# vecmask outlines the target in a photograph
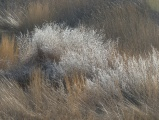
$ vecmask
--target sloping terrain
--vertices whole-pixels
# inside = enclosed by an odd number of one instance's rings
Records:
[[[1,33],[0,52],[0,119],[8,120],[12,119],[19,120],[23,119],[40,120],[75,120],[73,119],[83,120],[155,120],[159,119],[159,75],[159,44],[158,40],[159,36],[159,28],[155,18],[153,18],[152,13],[157,14],[157,10],[151,8],[153,3],[147,3],[151,1],[134,0],[122,0],[118,1],[100,0],[99,1],[91,0],[82,1],[76,0],[69,0],[49,1],[37,0],[25,2],[18,0],[14,3],[9,0],[7,0],[6,5],[1,11],[0,24]]]

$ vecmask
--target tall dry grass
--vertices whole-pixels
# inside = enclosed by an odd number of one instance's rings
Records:
[[[86,81],[84,75],[80,74],[76,72],[75,73],[69,76],[65,76],[64,78],[64,82],[66,87],[66,92],[67,90],[68,94],[75,96],[79,95],[80,93],[84,92],[86,85]]]
[[[0,69],[6,69],[12,66],[13,65],[15,65],[18,59],[18,48],[16,44],[15,37],[14,35],[12,36],[6,34],[2,34],[2,36],[0,46]]]
[[[1,18],[3,21],[4,22],[0,24],[1,28],[6,29],[17,32],[25,32],[28,30],[33,30],[34,27],[42,25],[44,22],[48,22],[65,23],[70,26],[72,27],[76,26],[80,23],[81,19],[85,17],[89,12],[90,14],[91,8],[92,6],[88,3],[92,0],[85,1],[77,0],[40,0],[35,0],[33,1],[27,1],[26,4],[22,4],[22,3],[17,1],[16,3],[15,3],[17,7],[15,8],[5,9],[7,10],[3,13],[7,14],[7,17]],[[17,22],[16,26],[8,23],[13,21],[13,20]],[[10,9],[15,9],[12,11],[10,11]],[[7,27],[7,28],[5,27],[6,25]]]
[[[49,2],[45,2],[41,3],[40,1],[32,1],[34,2],[29,2],[29,3],[25,9],[25,10],[22,11],[24,12],[20,17],[19,15],[20,19],[20,23],[19,28],[20,26],[20,31],[25,31],[26,29],[30,30],[34,28],[37,25],[41,25],[45,22],[47,22],[51,21],[51,12],[52,12],[49,7]]]
[[[72,119],[87,120],[103,120],[107,119],[114,120],[157,120],[159,117],[158,113],[159,111],[159,85],[158,81],[159,53],[157,49],[151,48],[151,44],[158,49],[158,28],[152,19],[150,19],[147,10],[142,10],[140,7],[133,4],[127,4],[120,3],[112,5],[104,2],[104,0],[94,2],[89,5],[89,1],[50,1],[55,7],[50,8],[50,4],[39,1],[32,2],[27,6],[25,20],[27,21],[21,24],[21,32],[28,26],[29,30],[35,25],[41,24],[48,20],[54,20],[57,22],[62,22],[64,21],[72,26],[78,21],[82,22],[85,25],[92,26],[100,31],[101,27],[105,31],[99,35],[96,30],[89,28],[87,29],[83,26],[72,29],[54,24],[46,24],[41,28],[35,28],[35,31],[19,38],[19,46],[17,47],[14,37],[9,37],[6,35],[2,35],[2,40],[0,46],[0,57],[3,61],[0,65],[0,69],[7,69],[5,72],[13,76],[15,80],[5,77],[0,77],[0,119],[35,119],[39,120],[54,119],[59,120],[64,119],[68,120]],[[27,76],[24,80],[29,77],[30,84],[26,84],[26,88],[25,90],[19,86],[18,80],[23,81],[23,78],[20,74]],[[87,8],[83,10],[81,15],[77,15],[84,6],[92,9],[88,20],[82,17],[84,11],[84,16],[90,12]],[[148,51],[152,51],[144,58],[139,55],[137,59],[129,54],[139,54]],[[24,65],[14,67],[19,57],[20,61],[24,61]],[[111,41],[109,38],[115,39],[119,37],[119,43]],[[120,56],[120,52],[128,53],[128,56]],[[58,12],[49,13],[53,9]],[[17,74],[11,71],[15,69]],[[103,44],[102,40],[107,41]],[[3,76],[3,72],[0,73]]]
[[[24,5],[22,1],[17,1],[14,3],[16,7],[11,7],[12,6],[11,1],[10,5],[7,1],[3,4],[5,4],[10,7],[6,7],[3,14],[2,15],[2,19],[0,16],[0,28],[10,31],[13,31],[17,33],[21,32],[25,32],[25,34],[27,30],[31,31],[36,26],[40,26],[45,22],[49,22],[64,23],[72,27],[78,26],[78,24],[80,24],[82,19],[87,18],[89,19],[95,1],[93,0],[89,0],[85,1],[81,0],[36,0],[32,1],[28,0]],[[4,16],[5,13],[8,16]]]
[[[51,119],[58,119],[56,120],[64,119],[68,120],[72,119],[87,120],[103,120],[107,119],[116,120],[120,119],[125,120],[149,120],[158,119],[158,89],[152,89],[158,87],[158,84],[153,84],[151,80],[152,86],[147,86],[150,82],[141,83],[129,91],[131,93],[123,93],[123,90],[117,82],[116,87],[120,89],[118,89],[118,94],[114,93],[113,88],[111,91],[107,91],[107,88],[104,88],[98,84],[91,88],[86,87],[85,90],[77,94],[71,94],[75,93],[74,89],[70,89],[69,93],[65,93],[62,87],[58,89],[58,90],[48,86],[42,76],[40,68],[36,68],[33,72],[30,79],[32,85],[28,88],[28,92],[24,92],[15,82],[8,82],[5,80],[1,80],[0,87],[1,85],[0,94],[1,98],[0,103],[0,119],[34,119],[40,120]],[[133,97],[130,99],[137,98],[141,104],[139,105],[133,104],[128,97]],[[131,82],[127,84],[129,85],[135,86]],[[72,78],[68,81],[73,80]],[[77,78],[74,80],[77,81]]]
[[[83,112],[79,107],[80,107],[79,100],[81,98],[82,92],[79,94],[78,92],[78,95],[72,94],[70,93],[74,93],[73,89],[71,90],[69,94],[66,94],[63,87],[59,88],[60,89],[55,89],[49,86],[42,75],[42,72],[40,68],[36,68],[33,72],[30,77],[31,82],[27,92],[25,92],[20,88],[16,82],[9,82],[5,80],[1,80],[0,86],[1,84],[0,94],[1,98],[0,103],[1,108],[0,113],[0,118],[5,119],[22,119],[20,118],[27,119],[37,119],[37,120],[41,119],[45,120],[46,119],[58,119],[56,120],[65,119],[85,119],[93,116],[89,115],[85,116]],[[80,89],[81,84],[78,84]],[[76,81],[78,80],[77,78]]]
[[[159,30],[158,25],[151,19],[149,9],[145,6],[141,6],[131,3],[132,2],[117,4],[111,4],[109,7],[106,3],[105,5],[103,0],[103,4],[99,4],[94,13],[91,18],[94,18],[88,21],[88,26],[92,26],[96,29],[103,30],[106,38],[105,40],[110,39],[118,40],[119,42],[119,49],[120,51],[131,55],[136,54],[144,54],[151,49],[151,45],[158,49],[159,44],[158,39],[159,41],[159,34],[158,36]]]

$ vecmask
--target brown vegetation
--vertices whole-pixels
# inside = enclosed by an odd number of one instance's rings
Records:
[[[37,45],[37,53],[34,54],[25,61],[30,66],[36,62],[38,63],[29,75],[29,84],[27,84],[27,90],[24,90],[17,82],[4,78],[0,78],[0,119],[14,119],[19,120],[23,119],[40,120],[71,120],[75,119],[82,120],[129,120],[158,120],[159,118],[158,111],[159,113],[159,88],[158,75],[157,71],[158,67],[154,70],[152,65],[148,66],[150,71],[146,71],[145,79],[140,81],[134,80],[135,78],[129,76],[129,71],[124,71],[130,78],[127,82],[123,76],[123,81],[119,78],[111,78],[110,80],[115,79],[113,83],[115,88],[110,85],[105,86],[96,78],[97,83],[88,79],[85,74],[75,70],[74,73],[65,75],[62,82],[50,84],[45,74],[40,65],[47,60],[58,64],[61,56],[59,54],[55,54],[44,52]],[[149,9],[144,6],[140,6],[131,2],[112,3],[108,0],[105,3],[105,0],[43,0],[35,0],[26,5],[22,12],[17,13],[18,17],[15,17],[20,25],[15,30],[19,32],[26,32],[26,30],[32,30],[35,25],[41,25],[45,22],[49,22],[51,21],[59,23],[65,23],[71,27],[76,27],[79,23],[90,28],[91,27],[100,31],[102,29],[105,36],[104,43],[108,39],[119,40],[119,49],[120,53],[126,53],[129,57],[125,56],[125,62],[123,62],[123,66],[128,69],[128,60],[134,55],[144,54],[151,51],[151,45],[159,50],[159,29],[156,22],[150,17]],[[15,36],[10,36],[6,34],[2,34],[0,45],[0,69],[5,70],[10,70],[18,62],[19,54],[19,50],[16,43]],[[117,56],[112,54],[112,58],[108,58],[108,63],[111,71],[115,69],[113,61]],[[29,61],[34,61],[31,65]],[[138,69],[134,72],[139,72]],[[122,86],[122,81],[125,84]]]
[[[134,4],[131,3],[116,5],[107,6],[109,5],[103,3],[98,9],[94,12],[93,17],[94,18],[89,21],[88,22],[88,26],[93,26],[94,28],[103,29],[105,36],[105,41],[108,39],[118,40],[119,42],[119,48],[120,52],[130,54],[128,55],[140,54],[144,54],[151,50],[151,45],[158,49],[159,47],[159,29],[155,22],[150,17],[150,13],[148,8],[143,8]]]
[[[15,38],[14,34],[13,36],[6,35],[8,34],[3,34],[2,37],[0,47],[0,69],[5,69],[11,67],[13,65],[15,65],[18,59],[18,49],[16,45]]]
[[[150,9],[146,3],[152,4],[154,5],[153,1],[149,0],[141,2],[138,0],[133,1],[135,2],[129,1],[121,0],[114,2],[109,1],[111,0],[88,0],[84,1],[80,0],[53,0],[55,1],[47,0],[36,0],[29,3],[25,5],[24,9],[21,9],[22,12],[18,12],[18,7],[16,15],[15,17],[13,13],[13,17],[18,23],[18,27],[16,25],[14,30],[19,32],[26,32],[26,30],[32,30],[36,26],[41,26],[45,22],[50,22],[63,23],[71,27],[74,27],[80,24],[84,24],[85,26],[92,27],[99,30],[99,31],[103,30],[105,37],[105,41],[108,39],[119,40],[119,49],[121,53],[126,53],[130,55],[139,54],[144,54],[151,51],[151,46],[153,46],[159,50],[159,29],[153,14],[154,14]],[[11,27],[12,30],[14,27]],[[3,25],[7,26],[6,24]]]
[[[44,82],[44,78],[40,68],[36,68],[33,72],[30,79],[31,81],[31,85],[28,89],[28,92],[24,92],[15,82],[10,82],[4,81],[0,83],[0,94],[1,98],[0,103],[0,115],[1,119],[34,119],[41,120],[50,119],[54,119],[58,120],[63,119],[70,120],[68,119],[90,120],[94,119],[95,120],[101,120],[108,119],[115,120],[119,119],[128,120],[147,120],[158,119],[158,98],[159,100],[158,93],[158,84],[156,84],[157,80],[153,82],[148,80],[144,83],[140,83],[136,86],[130,83],[126,83],[133,88],[128,91],[122,92],[125,90],[120,88],[118,80],[116,82],[116,87],[119,91],[116,93],[114,93],[113,89],[108,90],[107,88],[103,88],[98,84],[91,88],[88,87],[88,84],[82,82],[83,76],[77,78],[77,74],[73,79],[67,79],[70,77],[66,77],[66,85],[69,92],[66,94],[62,86],[58,89],[55,89],[49,86],[45,80]],[[141,104],[137,105],[133,103],[133,99],[134,99]],[[79,92],[84,83],[85,89]],[[67,81],[72,81],[72,85]]]

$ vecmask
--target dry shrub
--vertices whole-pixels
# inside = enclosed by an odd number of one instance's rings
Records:
[[[18,59],[18,46],[17,48],[14,34],[13,36],[6,35],[8,34],[4,34],[3,33],[2,38],[0,45],[0,67],[1,69],[5,69],[10,67],[16,63]]]

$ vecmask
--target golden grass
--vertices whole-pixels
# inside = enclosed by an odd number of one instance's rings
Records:
[[[82,114],[79,108],[80,108],[79,100],[83,98],[84,96],[85,91],[86,87],[86,81],[83,74],[78,74],[80,73],[76,72],[75,73],[68,76],[65,76],[64,78],[66,89],[68,95],[67,100],[68,98],[67,102],[70,108],[70,109],[75,116],[80,119],[82,119]]]
[[[19,87],[15,82],[1,81],[0,84],[1,89],[0,90],[0,97],[1,95],[0,102],[0,108],[1,106],[0,113],[0,118],[2,119],[22,119],[23,117],[27,117],[29,119],[34,119],[36,118],[36,114],[34,113],[29,105],[29,100],[28,96],[25,95],[24,91],[20,88]],[[16,118],[15,117],[14,115],[16,115]]]
[[[8,68],[16,63],[18,59],[18,52],[19,52],[17,47],[16,45],[15,38],[14,34],[13,36],[6,35],[8,34],[3,34],[2,37],[0,45],[0,67],[1,69],[5,69]]]
[[[28,4],[22,11],[18,16],[19,20],[19,24],[18,28],[16,28],[18,31],[25,32],[28,30],[32,30],[35,26],[39,25],[39,26],[43,24],[45,22],[49,22],[51,17],[51,11],[49,7],[49,2],[48,2],[32,1],[28,3]],[[18,12],[17,13],[18,15]]]
[[[84,92],[83,87],[85,85],[84,78],[81,76],[83,75],[79,76],[77,74],[73,75],[68,80],[68,76],[66,79],[66,87],[69,92],[68,93],[68,94],[62,92],[61,88],[59,87],[58,89],[54,88],[53,89],[46,85],[46,83],[48,82],[44,81],[44,77],[42,72],[40,68],[36,68],[32,73],[30,79],[30,86],[29,88],[31,93],[30,100],[33,102],[31,102],[33,105],[33,110],[37,116],[44,120],[47,119],[51,119],[52,117],[55,119],[70,119],[75,118],[73,119],[79,118],[77,119],[82,119],[82,115],[81,111],[79,107],[79,103],[78,102],[81,97],[82,92]],[[42,115],[39,116],[38,113]]]
[[[41,4],[43,3],[37,2],[32,2],[28,5],[28,9],[27,18],[29,19],[29,23],[31,24],[34,23],[35,24],[39,24],[40,23],[41,24],[47,20],[49,19],[49,15],[51,11],[49,11],[49,3],[46,3],[48,2]]]
[[[148,120],[157,119],[158,113],[157,104],[158,106],[158,93],[159,95],[158,89],[154,90],[155,86],[158,88],[158,84],[152,83],[152,85],[148,86],[149,82],[142,83],[134,87],[134,91],[138,94],[133,93],[133,89],[131,93],[137,97],[141,97],[138,99],[142,102],[141,106],[137,106],[128,101],[119,91],[115,98],[113,91],[108,91],[99,86],[95,86],[90,89],[87,88],[82,74],[76,73],[71,76],[65,78],[66,83],[66,87],[69,93],[65,93],[61,88],[57,89],[54,89],[46,84],[44,81],[44,75],[40,68],[35,68],[30,77],[30,85],[27,92],[24,92],[16,83],[12,82],[8,82],[6,81],[0,82],[0,97],[1,95],[0,102],[0,118],[5,119],[38,119],[44,120],[47,119],[55,119],[57,120],[64,119],[68,120],[73,119],[84,120],[82,119],[89,120],[102,120],[107,119],[116,120],[120,119],[125,120]],[[117,81],[116,86],[120,92],[121,89]],[[142,98],[145,94],[148,97]],[[118,97],[122,96],[122,99],[118,99]],[[131,86],[133,86],[130,81]],[[143,87],[140,86],[143,85]]]
[[[35,26],[40,26],[45,22],[50,22],[65,23],[68,25],[73,26],[78,25],[78,24],[84,15],[85,13],[86,15],[87,11],[83,11],[88,5],[90,0],[86,1],[80,0],[37,0],[33,1],[29,1],[25,6],[20,2],[17,1],[15,4],[20,7],[15,8],[12,11],[8,9],[6,10],[10,13],[12,13],[14,10],[15,12],[12,17],[17,21],[19,25],[17,26],[15,26],[14,30],[17,32],[22,32],[26,33],[27,30],[33,30]],[[13,30],[13,29],[8,27],[8,29]],[[6,26],[2,26],[5,28],[6,28]],[[21,7],[22,5],[22,9]]]
[[[30,82],[30,86],[31,92],[35,105],[35,110],[40,111],[42,106],[41,107],[42,101],[42,85],[44,81],[44,80],[42,72],[40,68],[36,68],[38,69],[35,69],[32,73],[30,80],[32,80]]]
[[[70,76],[65,76],[64,80],[65,80],[66,85],[66,89],[68,92],[68,93],[73,95],[74,96],[75,96],[81,93],[82,91],[83,93],[86,86],[86,81],[84,77],[84,75],[80,74],[79,74],[76,72]]]

